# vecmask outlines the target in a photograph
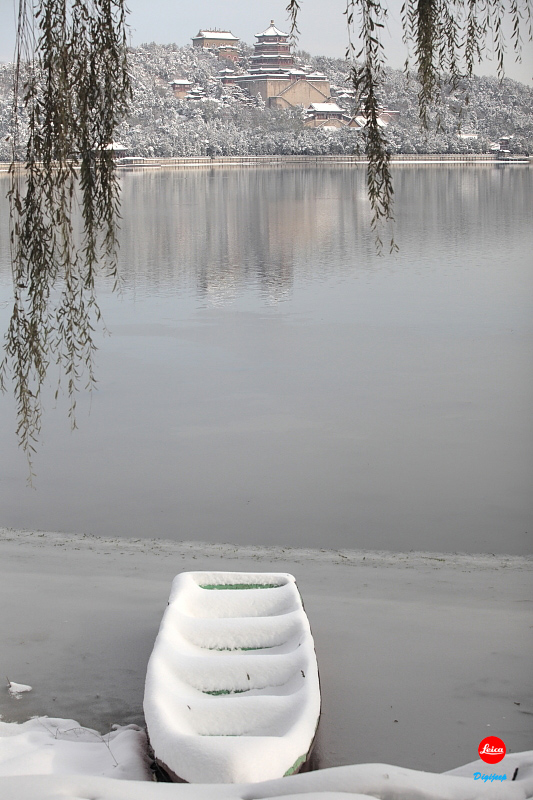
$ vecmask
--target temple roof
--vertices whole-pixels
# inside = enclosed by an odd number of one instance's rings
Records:
[[[312,112],[320,112],[339,113],[343,113],[343,109],[340,108],[337,104],[333,103],[311,103],[308,110],[312,110]]]
[[[271,53],[259,53],[261,54],[251,56],[251,60],[274,59],[293,59],[293,56],[289,53],[280,53],[275,52]]]
[[[239,41],[238,37],[235,37],[232,33],[228,31],[212,30],[200,30],[196,36],[192,38],[195,39],[204,38],[209,39],[213,39],[230,40]]]
[[[287,37],[290,35],[283,32],[276,28],[274,24],[274,20],[271,20],[270,26],[266,30],[261,33],[255,34],[256,38],[276,36]]]

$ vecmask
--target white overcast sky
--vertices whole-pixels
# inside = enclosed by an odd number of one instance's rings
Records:
[[[241,39],[251,44],[255,41],[254,34],[265,29],[272,18],[282,30],[288,30],[286,6],[287,0],[264,0],[260,2],[248,0],[196,0],[190,3],[183,0],[129,0],[131,35],[131,42],[133,46],[146,42],[188,44],[200,28],[216,27],[230,30]],[[346,51],[347,36],[345,10],[347,0],[300,0],[301,8],[299,26],[301,32],[299,46],[314,55],[343,57]],[[389,0],[389,30],[384,39],[389,65],[401,69],[405,59],[405,53],[401,40],[399,21],[402,0]],[[10,61],[13,57],[15,28],[14,21],[17,0],[0,0],[0,61]],[[506,61],[506,75],[531,86],[533,77],[533,43],[525,42],[522,63],[516,64],[514,54],[510,53]],[[494,61],[485,61],[477,70],[477,74],[496,74]]]

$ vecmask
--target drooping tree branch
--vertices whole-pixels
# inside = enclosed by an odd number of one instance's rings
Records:
[[[379,33],[385,26],[388,11],[379,0],[367,0],[357,5],[358,0],[347,0],[347,19],[349,35],[354,25],[354,14],[357,10],[359,17],[359,37],[362,48],[357,52],[350,34],[348,55],[352,63],[351,76],[355,91],[356,105],[363,110],[366,119],[365,134],[365,150],[368,157],[367,180],[367,189],[372,211],[371,226],[375,233],[378,252],[382,251],[382,241],[380,231],[380,222],[393,220],[393,187],[390,169],[390,155],[386,136],[380,120],[380,103],[379,92],[384,79],[385,58],[383,45]],[[394,241],[391,236],[390,249],[395,249]]]
[[[94,327],[100,316],[95,294],[95,276],[100,266],[117,279],[117,229],[119,214],[119,192],[115,172],[112,145],[118,125],[126,114],[131,93],[126,61],[126,12],[124,0],[19,0],[13,107],[11,182],[9,193],[14,304],[5,340],[5,355],[0,368],[0,382],[5,391],[7,372],[12,371],[18,416],[17,434],[30,462],[41,425],[43,387],[50,364],[55,362],[66,379],[72,425],[75,425],[76,393],[83,377],[93,386]],[[27,136],[21,141],[21,113],[27,117]],[[79,209],[81,231],[75,224]]]

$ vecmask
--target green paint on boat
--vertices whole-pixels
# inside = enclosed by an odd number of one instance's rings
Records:
[[[242,584],[214,584],[200,585],[200,588],[208,590],[239,590],[280,588],[283,584]]]
[[[255,651],[267,649],[271,649],[277,645],[270,645],[272,646],[252,647],[237,647],[233,648],[227,647],[220,647],[208,648],[206,649],[222,652],[227,651],[225,652],[248,651]]]
[[[292,775],[296,773],[305,762],[307,758],[307,754],[304,754],[299,757],[289,769],[284,773],[284,777]]]

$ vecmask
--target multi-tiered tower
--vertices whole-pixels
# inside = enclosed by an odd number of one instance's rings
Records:
[[[288,70],[294,65],[294,59],[290,51],[290,46],[288,40],[288,34],[284,33],[275,27],[274,20],[271,20],[270,26],[262,33],[256,34],[257,42],[254,48],[254,54],[251,58],[251,73],[266,72],[279,69]]]
[[[330,96],[330,85],[325,75],[311,71],[311,69],[295,69],[294,59],[290,51],[289,34],[280,31],[272,20],[269,27],[264,31],[256,35],[257,41],[251,61],[249,73],[235,76],[235,83],[248,90],[252,96],[261,95],[262,99],[272,107],[287,108],[298,106],[307,107],[311,102],[324,103]]]

